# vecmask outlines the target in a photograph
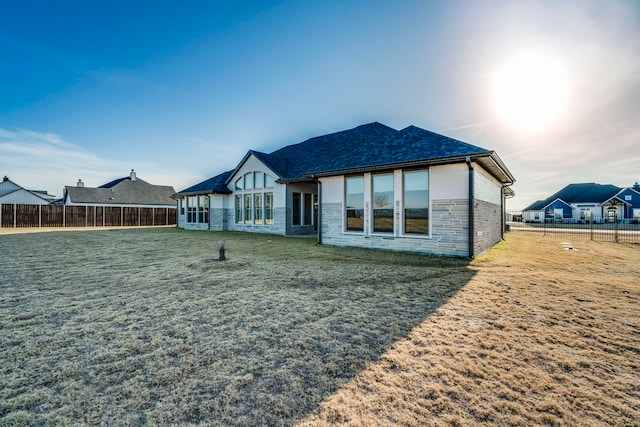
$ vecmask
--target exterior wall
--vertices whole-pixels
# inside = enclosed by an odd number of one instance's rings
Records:
[[[473,223],[474,228],[473,241],[473,255],[477,256],[485,252],[497,243],[502,239],[502,214],[502,187],[501,183],[487,172],[478,164],[474,164],[474,206],[473,210],[474,214]]]
[[[402,219],[403,196],[402,187],[402,170],[394,170],[394,216],[396,224],[394,233],[384,234],[375,234],[371,233],[369,208],[371,204],[370,174],[364,174],[365,180],[365,232],[344,232],[344,184],[344,176],[322,178],[321,223],[321,240],[323,244],[342,246],[352,246],[452,256],[468,256],[468,226],[469,222],[468,201],[468,169],[466,164],[448,165],[429,167],[430,212],[429,216],[430,232],[429,236],[403,235],[399,223]]]
[[[502,213],[501,206],[481,200],[477,199],[474,202],[474,236],[473,240],[474,252],[474,256],[480,255],[488,250],[502,239],[502,224],[501,217]]]

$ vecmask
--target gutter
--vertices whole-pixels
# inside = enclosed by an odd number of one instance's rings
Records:
[[[474,259],[474,169],[471,162],[471,156],[466,156],[465,161],[469,169],[468,182],[469,191],[468,198],[468,207],[469,217],[468,221],[469,227],[468,238],[469,242],[468,255],[469,259]]]

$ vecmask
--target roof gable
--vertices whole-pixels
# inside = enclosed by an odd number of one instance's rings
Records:
[[[22,188],[22,187],[16,184],[7,178],[4,181],[0,182],[0,196],[7,194]]]

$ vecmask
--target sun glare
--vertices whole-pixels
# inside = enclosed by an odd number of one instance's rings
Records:
[[[516,56],[502,65],[493,76],[492,87],[492,101],[493,107],[500,118],[509,126],[522,131],[533,132],[545,130],[557,124],[567,106],[568,96],[568,79],[565,71],[560,64],[549,57],[536,53],[528,52]]]

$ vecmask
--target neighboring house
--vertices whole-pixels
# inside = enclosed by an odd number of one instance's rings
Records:
[[[65,186],[62,203],[66,205],[135,207],[152,208],[175,208],[175,201],[171,198],[175,192],[174,188],[170,186],[153,185],[136,177],[136,173],[132,169],[130,176],[117,179],[101,186],[96,188],[90,187],[85,187],[83,182],[79,180],[76,186]]]
[[[553,222],[576,223],[627,222],[640,221],[640,187],[637,182],[633,187],[621,188],[609,184],[605,185],[593,183],[580,183],[576,184],[570,184],[546,199],[535,202],[523,210],[523,221],[528,222]]]
[[[235,168],[186,189],[174,195],[178,202],[178,226],[186,229],[247,231],[288,235],[315,234],[321,244],[375,248],[444,255],[473,257],[487,250],[501,239],[504,228],[504,198],[513,194],[509,187],[515,179],[495,152],[412,126],[399,131],[375,122],[344,131],[316,137],[297,144],[287,146],[268,154],[250,150]]]
[[[0,204],[18,204],[41,205],[50,204],[55,198],[55,196],[47,194],[47,191],[42,191],[28,190],[11,181],[7,176],[4,176],[3,180],[0,184]]]

